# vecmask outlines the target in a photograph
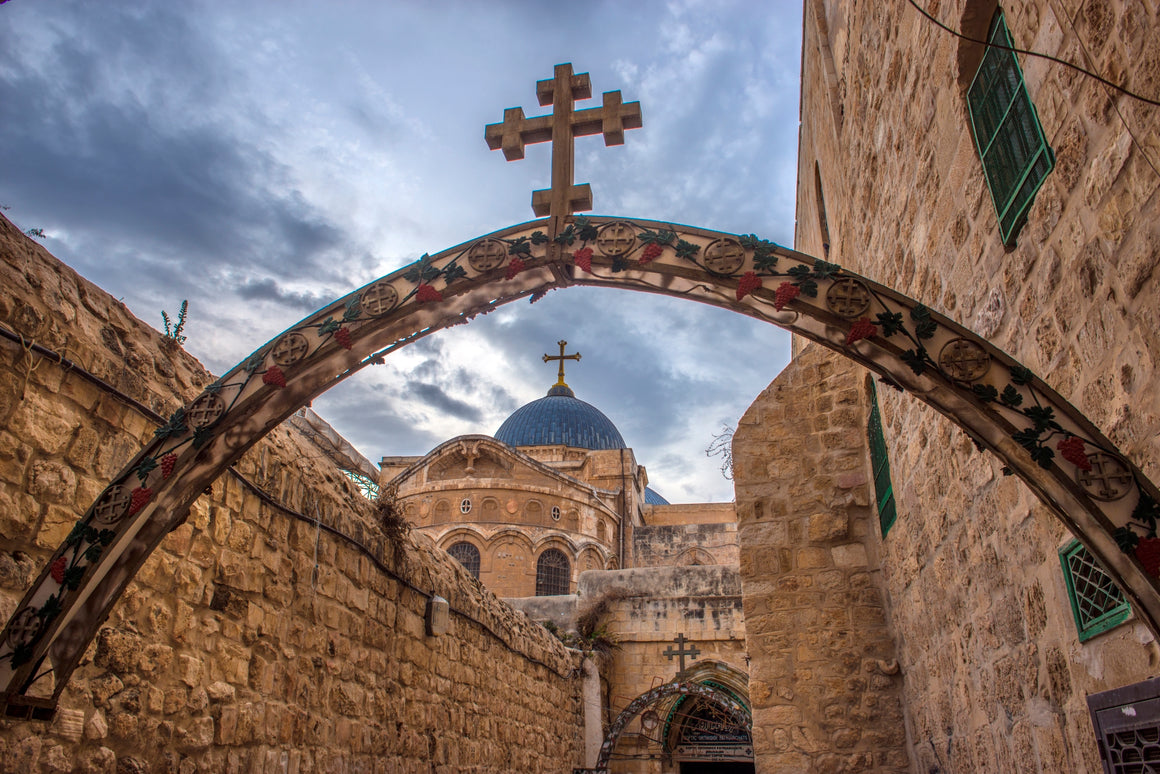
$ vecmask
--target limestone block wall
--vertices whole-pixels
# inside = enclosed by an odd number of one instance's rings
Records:
[[[640,567],[656,566],[705,565],[715,564],[736,565],[738,558],[737,523],[706,524],[702,523],[685,524],[636,526],[633,532],[633,547],[634,565]]]
[[[841,772],[899,772],[911,770],[895,648],[887,613],[867,455],[862,370],[849,361],[835,360],[819,347],[811,345],[795,358],[743,415],[732,442],[741,552],[740,567],[750,662],[749,692],[752,699],[757,770],[766,774],[793,774]],[[938,607],[926,607],[927,626],[933,626]]]
[[[705,661],[716,661],[742,673],[747,673],[745,619],[742,613],[740,583],[736,568],[721,566],[694,566],[646,568],[584,573],[579,584],[578,610],[598,599],[610,598],[609,611],[603,621],[620,645],[604,660],[601,672],[611,688],[603,714],[610,723],[631,701],[655,686],[674,681],[679,671],[679,660],[663,655],[680,633],[701,652],[696,658],[686,658],[686,668]],[[621,757],[614,760],[613,772],[658,771],[659,761],[634,763]],[[619,757],[648,751],[648,747],[634,748],[631,733],[641,731],[636,720],[616,750]]]
[[[119,602],[62,694],[57,718],[51,725],[0,719],[0,772],[100,772],[561,771],[583,763],[579,665],[556,639],[483,589],[454,560],[415,535],[381,529],[373,508],[298,432],[285,424],[253,449],[196,502],[187,521],[167,537]],[[17,332],[24,342],[0,335],[0,615],[8,616],[48,556],[107,482],[153,432],[157,414],[166,415],[213,378],[182,350],[165,347],[160,336],[0,218],[0,333]],[[428,637],[424,614],[432,593],[450,600],[447,633]],[[62,353],[76,368],[62,368],[49,353]],[[83,377],[84,371],[107,382],[103,387]]]
[[[1160,113],[1059,65],[1021,56],[1027,88],[1058,161],[1034,202],[1014,250],[1005,249],[968,125],[962,90],[971,78],[967,45],[935,28],[910,9],[837,0],[808,0],[806,12],[796,245],[820,256],[827,232],[831,260],[899,289],[986,336],[1030,367],[1102,428],[1154,481],[1160,476],[1160,403],[1157,268],[1160,258]],[[947,422],[906,395],[879,392],[899,517],[883,546],[882,559],[919,771],[1043,772],[1100,770],[1085,695],[1142,680],[1160,668],[1160,652],[1143,626],[1129,623],[1081,644],[1071,617],[1057,552],[1071,537],[1039,503]],[[1066,58],[1149,96],[1160,94],[1160,7],[1131,0],[1029,0],[1001,2],[1015,45]],[[986,27],[995,3],[956,0],[926,5],[954,28]]]

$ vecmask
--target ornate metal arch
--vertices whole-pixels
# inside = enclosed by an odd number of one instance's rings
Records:
[[[315,396],[408,343],[518,299],[577,284],[644,291],[695,300],[765,320],[850,357],[949,417],[1023,480],[1088,547],[1126,593],[1140,618],[1160,637],[1160,602],[1154,564],[1147,568],[1135,556],[1160,558],[1155,532],[1160,492],[1092,423],[1031,372],[980,337],[913,300],[837,266],[752,236],[739,236],[661,222],[578,216],[550,225],[548,219],[517,225],[423,258],[328,305],[265,344],[175,414],[100,495],[41,572],[0,635],[0,692],[5,706],[30,702],[24,695],[46,657],[55,675],[54,701],[114,603],[164,535],[184,520],[192,502],[224,469],[264,435]]]
[[[714,687],[692,682],[674,682],[656,687],[639,696],[627,705],[610,726],[600,750],[594,769],[596,771],[606,771],[612,754],[624,730],[633,719],[649,707],[669,697],[676,696],[690,696],[703,698],[719,706],[737,724],[751,731],[752,719],[749,710],[739,702],[725,692]]]

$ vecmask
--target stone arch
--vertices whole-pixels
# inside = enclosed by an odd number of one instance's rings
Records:
[[[577,575],[587,570],[599,570],[604,568],[606,561],[606,556],[604,552],[594,544],[590,543],[582,548],[577,555],[576,560],[576,571]]]
[[[707,551],[698,547],[690,547],[682,552],[673,559],[672,566],[693,566],[714,565],[720,563]]]
[[[411,342],[518,299],[577,284],[658,293],[714,305],[774,324],[840,353],[914,395],[959,425],[978,445],[996,455],[1082,541],[1124,591],[1143,622],[1160,637],[1160,595],[1156,581],[1129,551],[1160,515],[1160,490],[1092,423],[1039,378],[984,339],[908,297],[832,264],[760,239],[661,222],[575,216],[562,221],[545,219],[510,227],[487,236],[509,247],[503,262],[473,262],[475,240],[423,258],[325,306],[265,344],[178,411],[106,487],[44,567],[0,635],[0,692],[9,697],[24,694],[50,657],[55,700],[122,591],[165,535],[185,519],[193,501],[221,472],[274,427],[322,392]],[[637,234],[628,251],[606,256],[596,239],[599,227],[619,222]]]
[[[440,549],[447,550],[449,546],[455,543],[465,541],[475,544],[481,551],[485,551],[488,546],[489,538],[479,529],[473,525],[462,525],[450,530],[438,538],[437,545]]]
[[[652,689],[640,695],[626,706],[609,727],[602,745],[594,768],[601,771],[606,770],[617,743],[630,722],[649,708],[671,698],[697,697],[716,704],[723,710],[739,725],[752,731],[752,719],[748,708],[743,705],[724,691],[714,687],[693,682],[686,681],[665,684]]]
[[[577,557],[581,548],[570,536],[559,533],[551,533],[536,540],[533,545],[535,553],[539,553],[549,547],[556,547],[565,553],[569,559],[574,561]]]

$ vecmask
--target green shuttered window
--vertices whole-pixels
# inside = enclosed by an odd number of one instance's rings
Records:
[[[896,519],[897,515],[891,480],[889,463],[875,388],[871,385],[871,411],[868,423],[868,436],[871,461],[882,537],[885,537]]]
[[[1065,581],[1080,640],[1084,641],[1123,623],[1130,615],[1130,606],[1120,590],[1092,555],[1077,541],[1073,541],[1059,551]]]
[[[1003,242],[1012,245],[1040,186],[1054,167],[1055,157],[1047,142],[1035,109],[1029,98],[1018,61],[1012,51],[989,47],[986,52],[967,94],[972,132],[995,208]],[[996,14],[988,38],[991,43],[1013,48],[1013,43],[1001,12]]]

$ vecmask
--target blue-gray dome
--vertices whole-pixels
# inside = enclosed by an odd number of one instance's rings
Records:
[[[645,503],[649,505],[669,505],[670,503],[662,496],[651,488],[646,487],[645,492]]]
[[[593,406],[576,398],[570,388],[565,385],[557,384],[550,389],[547,396],[524,405],[507,418],[494,435],[497,440],[512,446],[562,445],[593,450],[603,450],[627,448],[621,435],[613,423],[600,411]]]

